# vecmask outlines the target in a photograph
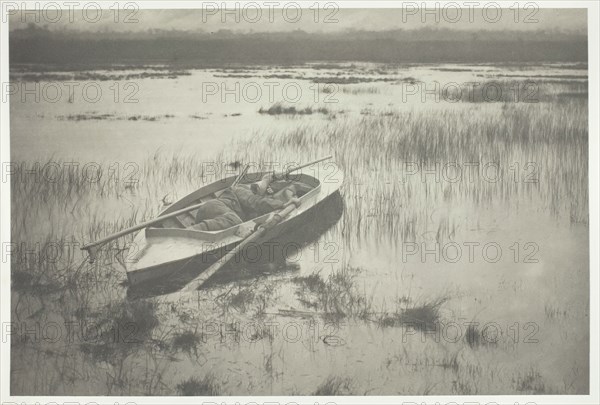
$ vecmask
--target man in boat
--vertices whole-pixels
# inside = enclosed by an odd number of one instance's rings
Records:
[[[236,186],[225,189],[217,199],[208,201],[199,208],[196,215],[196,224],[191,228],[203,231],[215,231],[225,229],[242,223],[275,210],[279,210],[290,204],[299,205],[299,200],[296,195],[299,186],[295,185],[285,186],[275,194],[271,186],[275,178],[274,174],[266,174],[261,180],[250,187],[243,185]]]

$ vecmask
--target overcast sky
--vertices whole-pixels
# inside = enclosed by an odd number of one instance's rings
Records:
[[[143,31],[149,29],[206,31],[213,32],[222,29],[241,31],[265,32],[302,30],[310,32],[331,32],[351,29],[380,31],[394,29],[415,29],[424,27],[469,30],[543,30],[554,29],[576,31],[583,33],[587,32],[587,11],[583,9],[539,9],[521,10],[517,13],[511,9],[451,9],[443,9],[426,13],[411,9],[336,9],[320,10],[318,14],[312,9],[264,9],[259,12],[254,8],[233,10],[227,13],[222,10],[209,8],[192,10],[120,10],[118,16],[114,10],[103,10],[99,13],[94,8],[87,11],[79,10],[63,10],[61,14],[52,9],[35,13],[30,12],[24,13],[15,12],[9,19],[10,29],[25,28],[30,22],[49,29],[68,29],[92,31]]]

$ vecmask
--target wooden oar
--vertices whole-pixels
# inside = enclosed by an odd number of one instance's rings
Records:
[[[80,249],[87,251],[90,258],[90,262],[94,261],[98,250],[101,246],[110,241],[157,223],[164,221],[166,219],[171,218],[196,209],[203,205],[205,203],[202,203],[187,207],[171,213],[163,215],[153,219],[123,230],[94,242],[85,245]],[[328,159],[333,158],[330,154],[329,156],[292,168],[279,174],[279,176],[285,176],[293,172]],[[239,183],[246,172],[242,172],[234,181],[235,184]]]
[[[205,202],[181,209],[168,214],[163,215],[156,218],[125,229],[101,239],[90,243],[81,247],[81,250],[86,250],[88,253],[90,258],[90,262],[94,262],[96,255],[96,253],[101,246],[110,241],[131,233],[145,228],[149,226],[163,221],[166,219],[174,217],[196,209],[202,206]]]
[[[248,164],[247,163],[242,171],[234,181],[231,186],[231,187],[235,187],[242,179],[246,174],[249,169],[250,165]]]
[[[125,235],[147,227],[153,224],[164,221],[166,219],[174,217],[196,209],[202,206],[205,202],[194,205],[179,210],[142,223],[126,229],[84,246],[80,249],[88,251],[91,263],[95,260],[96,252],[101,246],[110,241]],[[242,171],[234,181],[231,186],[232,187],[236,186],[242,179],[247,172],[250,166],[247,164]]]
[[[201,286],[213,275],[227,263],[247,245],[252,242],[262,237],[267,231],[287,217],[296,207],[294,204],[290,204],[273,215],[263,224],[258,227],[253,233],[248,236],[233,249],[222,257],[197,277],[187,284],[181,291],[187,292],[196,290]]]
[[[299,166],[297,166],[293,168],[275,175],[277,176],[275,177],[284,177],[293,172],[304,168],[323,161],[331,159],[334,155],[328,155],[328,156],[315,160]]]

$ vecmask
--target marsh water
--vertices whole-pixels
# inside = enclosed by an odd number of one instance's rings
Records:
[[[174,71],[168,76],[151,76],[165,67],[117,68],[75,73],[19,67],[10,72],[17,87],[10,101],[12,177],[12,236],[19,249],[12,257],[13,319],[36,333],[12,335],[11,394],[151,395],[212,394],[232,395],[389,394],[584,394],[589,390],[589,272],[587,164],[587,68],[580,65],[398,65],[343,63],[294,66],[248,66]],[[110,245],[99,263],[88,264],[77,246],[156,215],[166,205],[219,177],[238,173],[240,164],[251,163],[255,169],[306,162],[330,154],[345,178],[338,205],[276,247],[285,252],[281,259],[229,265],[199,292],[133,297],[125,275],[127,237]],[[60,337],[47,339],[48,324],[59,325]],[[37,247],[39,255],[33,261],[26,253]],[[48,245],[60,252],[49,260]]]

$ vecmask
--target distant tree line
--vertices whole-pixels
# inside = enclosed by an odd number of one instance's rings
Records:
[[[215,33],[155,30],[140,32],[108,32],[52,31],[42,28],[30,27],[26,29],[10,31],[9,52],[11,63],[50,63],[58,65],[92,65],[164,63],[185,66],[212,66],[226,63],[235,64],[275,63],[280,64],[293,64],[318,61],[365,61],[391,63],[440,63],[587,62],[587,38],[581,34],[557,31],[522,32],[434,30],[430,29],[385,31],[381,32],[357,31],[329,34],[298,31],[281,33],[238,33],[222,30]]]

